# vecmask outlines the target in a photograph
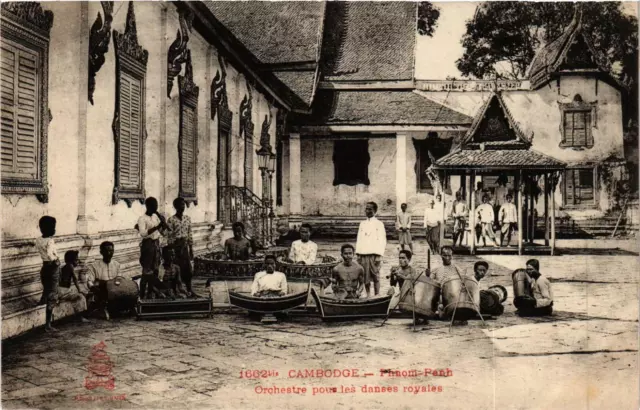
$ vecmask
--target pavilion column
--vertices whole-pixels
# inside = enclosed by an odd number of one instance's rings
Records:
[[[520,171],[516,177],[515,186],[515,190],[517,194],[517,200],[518,222],[518,254],[522,256],[523,246],[523,210],[522,208],[523,204],[523,198],[522,200],[523,193],[523,189],[521,189],[522,177],[522,171]]]
[[[544,175],[544,218],[545,240],[545,246],[549,246],[549,221],[548,196],[550,191],[548,186],[549,182],[548,174],[546,172]]]
[[[302,212],[301,189],[301,148],[300,133],[291,133],[289,139],[289,178],[290,184],[289,188],[290,190],[290,214],[295,215],[300,215]]]
[[[471,189],[468,190],[468,194],[470,197],[469,222],[470,232],[469,236],[470,244],[470,253],[471,255],[475,254],[475,242],[476,238],[475,225],[475,218],[476,214],[475,207],[475,196],[473,188],[475,185],[476,172],[473,170],[470,176],[470,185]]]
[[[407,135],[399,133],[396,136],[396,194],[397,210],[400,211],[400,205],[406,202],[407,198],[407,172],[406,168],[407,160]]]

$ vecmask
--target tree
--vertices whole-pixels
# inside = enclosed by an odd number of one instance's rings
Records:
[[[440,12],[439,8],[435,6],[430,2],[420,2],[418,6],[418,13],[417,30],[420,35],[424,35],[432,37],[435,30],[437,26],[437,22],[440,16]]]
[[[574,4],[566,2],[485,2],[477,8],[474,18],[466,23],[467,30],[462,40],[464,55],[455,63],[463,75],[479,78],[493,78],[520,79],[525,76],[526,70],[540,46],[557,38],[571,22],[574,14]],[[583,31],[588,34],[596,50],[608,58],[607,69],[611,69],[614,62],[622,68],[616,74],[621,81],[637,84],[638,74],[638,25],[636,17],[623,13],[621,2],[583,2]]]

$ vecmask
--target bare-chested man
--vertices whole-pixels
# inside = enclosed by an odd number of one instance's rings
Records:
[[[359,297],[364,287],[364,268],[359,264],[353,260],[355,248],[350,244],[346,244],[341,247],[341,254],[344,261],[333,269],[332,276],[332,280],[333,284],[332,288],[336,299],[354,299]]]

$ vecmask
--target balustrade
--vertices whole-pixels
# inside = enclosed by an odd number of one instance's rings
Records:
[[[269,213],[269,208],[267,204],[250,190],[245,187],[233,186],[221,186],[219,189],[219,199],[221,202],[219,219],[226,225],[239,221],[243,223],[245,227],[245,233],[252,238],[257,246],[264,248],[268,247],[268,234],[267,230]]]

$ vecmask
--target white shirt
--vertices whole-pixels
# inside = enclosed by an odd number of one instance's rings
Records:
[[[442,217],[442,210],[437,207],[432,208],[428,207],[425,209],[424,220],[424,226],[425,228],[429,227],[433,227],[437,226],[440,221],[441,223]]]
[[[506,203],[506,196],[508,193],[508,188],[505,186],[500,185],[495,188],[495,204],[499,206]]]
[[[150,234],[147,232],[151,229],[159,225],[160,224],[160,220],[156,214],[149,216],[145,214],[138,219],[138,230],[140,234],[143,238],[149,238],[154,240],[158,239],[162,236],[159,230],[156,231]]]
[[[507,202],[502,205],[499,211],[499,221],[502,223],[517,223],[517,211],[516,206],[512,203]]]
[[[383,223],[374,216],[365,220],[360,222],[357,236],[356,249],[356,254],[365,255],[373,254],[383,256],[386,246],[386,231]]]
[[[91,286],[96,280],[100,280],[104,281],[112,279],[120,275],[120,270],[121,266],[116,260],[112,259],[108,265],[103,260],[99,260],[89,265],[87,273],[87,283]]]
[[[268,275],[266,271],[263,271],[256,273],[251,289],[251,295],[254,296],[258,293],[262,291],[279,291],[285,296],[287,292],[287,282],[286,277],[284,273],[276,271]]]
[[[412,219],[411,221],[412,216],[410,212],[400,212],[397,214],[396,221],[396,229],[399,230],[402,228],[409,229],[411,228]]]
[[[463,200],[459,201],[455,201],[452,210],[451,216],[454,217],[466,217],[468,212],[467,205]]]
[[[490,203],[486,203],[481,205],[477,207],[477,213],[479,218],[479,222],[484,223],[493,223],[495,216],[493,208]]]
[[[301,240],[297,240],[292,243],[291,248],[289,254],[289,258],[294,262],[305,262],[305,264],[310,265],[315,263],[317,254],[317,244],[311,241],[307,241],[306,243]]]
[[[49,237],[45,238],[40,237],[35,239],[35,245],[36,249],[44,262],[50,262],[55,261],[60,259],[57,252],[57,248],[53,237]]]

